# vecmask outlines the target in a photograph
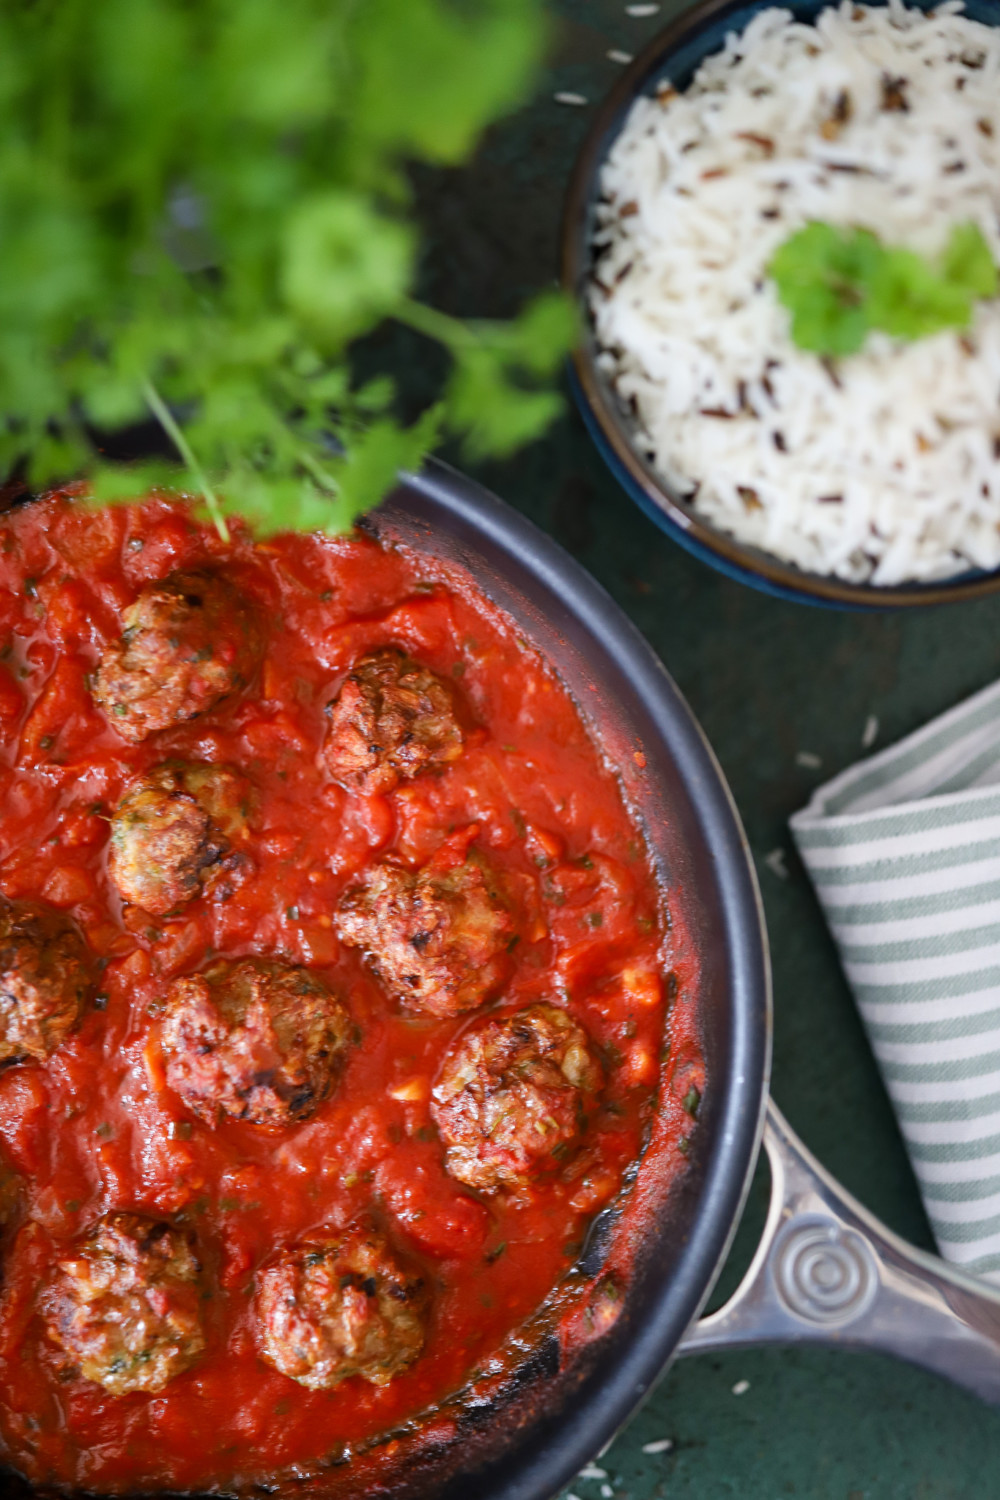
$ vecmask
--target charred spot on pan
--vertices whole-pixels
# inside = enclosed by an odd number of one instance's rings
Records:
[[[524,1392],[538,1388],[558,1377],[562,1364],[562,1347],[558,1335],[549,1329],[544,1332],[525,1359],[505,1373],[500,1389],[492,1398],[478,1406],[471,1406],[467,1417],[464,1411],[458,1416],[460,1426],[478,1427],[496,1421],[498,1405],[512,1403]]]
[[[621,1205],[613,1204],[594,1217],[587,1230],[581,1251],[574,1267],[584,1277],[591,1279],[599,1275],[604,1266],[605,1260],[610,1247],[615,1229],[621,1218]]]

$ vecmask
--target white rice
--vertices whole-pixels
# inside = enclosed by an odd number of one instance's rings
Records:
[[[694,510],[714,525],[807,570],[882,585],[1000,567],[1000,299],[977,303],[970,329],[904,343],[873,332],[860,353],[831,364],[791,343],[789,318],[764,270],[777,247],[810,219],[870,228],[885,241],[936,256],[956,223],[974,220],[1000,263],[1000,30],[968,20],[951,0],[928,15],[893,0],[887,8],[844,5],[823,11],[815,26],[798,23],[783,9],[766,9],[701,66],[690,88],[636,101],[602,171],[592,309],[604,369],[636,422],[636,441],[662,476],[686,495]]]

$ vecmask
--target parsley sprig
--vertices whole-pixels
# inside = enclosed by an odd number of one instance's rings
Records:
[[[913,340],[951,328],[967,328],[975,300],[998,295],[998,270],[982,232],[973,221],[954,225],[943,253],[935,262],[905,247],[885,245],[871,230],[838,227],[815,220],[791,236],[778,250],[767,268],[776,284],[780,301],[792,313],[792,338],[800,348],[831,357],[848,355],[861,349],[870,330],[879,329],[901,340]]]
[[[223,532],[227,511],[244,512],[258,528],[345,528],[446,435],[458,439],[472,455],[503,454],[539,435],[560,407],[550,382],[574,334],[570,307],[556,295],[541,297],[511,323],[463,322],[414,300],[421,244],[413,219],[409,162],[454,165],[467,157],[487,124],[523,100],[534,79],[545,35],[540,0],[92,0],[36,0],[0,9],[0,474],[22,468],[33,486],[84,472],[97,499],[123,499],[155,481],[195,488]],[[402,422],[393,372],[360,382],[351,347],[386,319],[395,319],[446,346],[451,368],[437,400],[409,426]],[[99,435],[153,415],[168,434],[177,460],[124,468],[103,458]]]

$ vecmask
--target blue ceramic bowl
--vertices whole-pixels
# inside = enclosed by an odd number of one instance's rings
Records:
[[[826,5],[813,0],[699,0],[651,40],[624,72],[597,112],[573,170],[565,208],[562,235],[562,280],[583,310],[586,333],[572,361],[571,386],[576,401],[599,451],[626,492],[655,523],[686,550],[728,576],[773,596],[812,605],[851,610],[893,609],[966,600],[1000,591],[1000,571],[971,571],[943,582],[885,587],[850,583],[830,576],[807,572],[755,547],[744,545],[695,514],[657,473],[634,444],[628,418],[596,361],[598,350],[587,313],[586,291],[592,270],[592,241],[601,167],[636,98],[666,80],[682,91],[706,56],[720,50],[729,31],[740,32],[767,3],[781,3],[800,20],[811,21]],[[966,15],[985,24],[1000,25],[1000,0],[967,0]]]

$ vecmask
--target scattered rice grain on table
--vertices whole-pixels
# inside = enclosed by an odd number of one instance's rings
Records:
[[[1000,566],[1000,301],[979,302],[967,332],[948,331],[907,345],[873,332],[862,351],[832,364],[796,347],[766,268],[777,247],[809,220],[860,226],[929,256],[939,254],[956,222],[975,221],[1000,262],[1000,30],[973,22],[947,2],[929,16],[893,0],[886,8],[845,5],[822,12],[816,26],[797,23],[785,10],[767,9],[702,65],[689,89],[637,100],[603,168],[591,303],[603,368],[635,416],[637,444],[705,519],[735,536],[811,571],[884,585]]]

